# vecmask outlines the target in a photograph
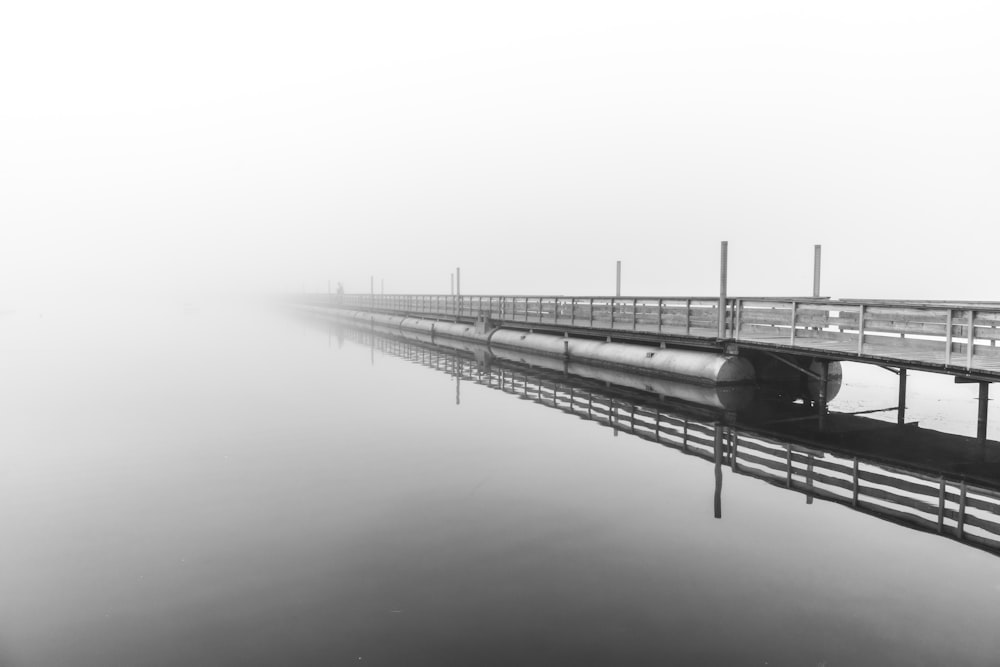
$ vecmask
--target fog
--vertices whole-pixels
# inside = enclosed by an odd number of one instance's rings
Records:
[[[845,2],[828,5],[791,2],[653,3],[509,2],[498,5],[430,2],[306,3],[179,2],[170,4],[35,2],[6,7],[0,29],[0,310],[52,295],[86,298],[113,292],[150,296],[323,291],[341,281],[348,291],[368,291],[370,276],[388,292],[448,292],[450,272],[461,265],[463,293],[612,293],[615,261],[622,260],[624,294],[712,294],[717,287],[719,241],[730,241],[730,294],[803,294],[811,291],[813,244],[823,244],[823,292],[832,296],[997,299],[993,284],[1000,159],[1000,45],[994,37],[999,11],[994,3]]]

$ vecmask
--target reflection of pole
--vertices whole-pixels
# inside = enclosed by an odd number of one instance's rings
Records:
[[[897,419],[897,425],[902,426],[905,424],[906,401],[907,371],[905,368],[899,368],[898,374],[899,378],[898,400]]]
[[[980,444],[985,444],[987,432],[989,389],[989,382],[979,382],[979,398],[977,428],[977,439]]]
[[[718,320],[718,338],[726,338],[726,332],[727,289],[728,259],[728,241],[721,241],[720,269],[720,290]]]
[[[460,376],[456,374],[456,405],[460,405],[461,401],[460,398]]]
[[[722,515],[721,493],[722,491],[722,470],[723,426],[720,424],[715,424],[715,430],[714,451],[715,473],[714,518],[721,519]]]

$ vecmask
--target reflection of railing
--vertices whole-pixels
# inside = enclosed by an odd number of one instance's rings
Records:
[[[723,324],[719,327],[720,303],[718,297],[578,297],[540,296],[371,295],[357,294],[332,297],[312,296],[308,301],[342,307],[433,317],[474,317],[482,314],[498,322],[535,324],[711,339],[723,335],[747,345],[822,352],[843,358],[870,357],[1000,375],[1000,303],[839,300],[808,298],[727,298]]]
[[[723,425],[704,410],[685,415],[675,408],[668,409],[650,396],[647,400],[633,392],[618,392],[591,386],[595,383],[550,371],[524,368],[508,363],[487,365],[449,351],[378,335],[364,329],[345,329],[348,336],[385,353],[448,373],[452,376],[539,403],[714,463],[728,467],[733,472],[759,479],[806,495],[808,500],[819,498],[851,507],[859,511],[914,528],[936,533],[1000,554],[1000,491],[959,480],[816,448],[731,423]]]

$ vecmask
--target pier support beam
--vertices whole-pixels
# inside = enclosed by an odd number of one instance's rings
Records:
[[[978,412],[977,429],[977,439],[980,444],[985,444],[987,432],[989,391],[990,382],[979,382]]]
[[[905,424],[906,400],[907,372],[905,368],[900,368],[898,372],[899,386],[898,392],[897,417],[897,425],[902,426]]]
[[[820,431],[824,431],[826,424],[826,418],[828,410],[828,398],[829,362],[825,361],[819,361],[819,381],[817,393],[818,421],[818,427]]]

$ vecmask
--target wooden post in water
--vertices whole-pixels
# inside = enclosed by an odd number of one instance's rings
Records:
[[[721,241],[720,271],[720,291],[718,315],[718,339],[726,338],[727,287],[728,259],[728,241]]]
[[[827,410],[827,393],[829,362],[824,360],[819,362],[819,375],[818,398],[817,402],[818,406],[818,427],[820,431],[825,430]]]
[[[820,297],[820,287],[821,265],[821,245],[814,245],[814,264],[813,287],[813,297],[818,298]]]

